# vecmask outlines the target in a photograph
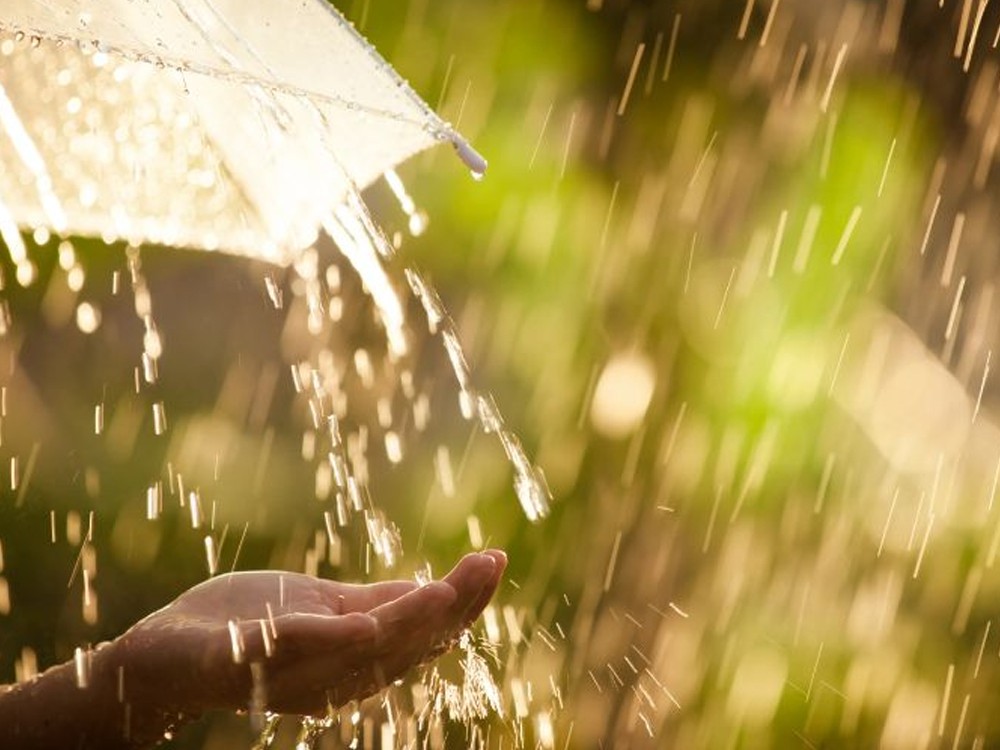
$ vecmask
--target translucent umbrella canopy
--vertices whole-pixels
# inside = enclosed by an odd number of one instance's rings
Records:
[[[338,12],[322,0],[4,0],[0,12],[0,230],[13,255],[19,254],[17,229],[48,228],[55,232],[237,252],[282,263],[313,242],[324,219],[340,203],[413,154],[447,140],[474,173],[485,170],[484,160],[428,107]]]

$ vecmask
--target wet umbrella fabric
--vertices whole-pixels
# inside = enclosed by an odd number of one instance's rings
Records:
[[[46,227],[54,232],[229,251],[283,263],[312,242],[333,208],[411,155],[442,141],[450,142],[472,171],[482,171],[486,164],[447,124],[440,120],[342,16],[321,0],[7,0],[0,12],[0,231],[16,262],[23,251],[16,229]]]

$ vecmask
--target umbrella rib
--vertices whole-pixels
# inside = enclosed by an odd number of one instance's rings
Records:
[[[339,96],[313,91],[294,85],[267,80],[255,75],[232,69],[225,69],[162,57],[155,61],[182,73],[191,73],[217,79],[222,78],[244,85],[255,85],[274,93],[278,93],[322,103],[331,104],[366,114],[412,125],[421,128],[438,140],[464,140],[434,112],[424,105],[408,86],[405,93],[421,105],[424,113],[431,122],[425,122],[402,113],[361,103]],[[58,43],[76,44],[79,40],[72,36],[23,27],[0,20],[0,31],[16,34],[20,32],[28,36],[45,38]],[[151,64],[143,55],[135,51],[115,45],[102,44],[98,49],[132,62]]]

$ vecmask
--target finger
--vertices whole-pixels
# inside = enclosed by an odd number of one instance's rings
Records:
[[[362,673],[369,675],[376,689],[384,686],[401,676],[412,667],[420,663],[451,636],[457,622],[455,613],[456,593],[453,587],[442,581],[434,581],[372,610],[369,614],[378,624],[377,642],[374,653]]]
[[[456,601],[457,593],[453,587],[443,581],[435,581],[413,590],[403,596],[374,608],[368,614],[378,622],[378,638],[381,643],[432,627],[439,627],[439,622],[445,619]]]
[[[476,605],[486,587],[495,588],[496,560],[490,555],[472,554],[464,557],[444,580],[433,582],[394,601],[375,609],[370,613],[379,621],[379,653],[383,655],[377,666],[388,680],[393,679],[430,656],[445,651],[465,625],[469,608]]]
[[[371,584],[344,584],[333,581],[323,581],[324,595],[329,597],[333,610],[340,613],[355,612],[367,612],[381,605],[396,599],[418,588],[418,584],[413,581],[393,580]]]
[[[264,698],[268,710],[277,713],[286,713],[322,717],[327,715],[330,708],[336,709],[352,700],[360,700],[373,694],[385,685],[376,681],[371,662],[350,665],[329,659],[315,659],[292,670],[267,674],[267,680],[264,686]]]
[[[255,684],[269,710],[302,714],[323,715],[329,706],[336,708],[352,699],[360,699],[374,692],[386,683],[376,683],[377,674],[375,668],[380,655],[375,650],[377,627],[375,620],[365,613],[352,613],[335,617],[308,615],[294,616],[277,622],[280,634],[272,655],[260,661],[263,680]]]
[[[361,613],[350,613],[345,615],[331,616],[312,614],[286,614],[274,618],[246,621],[238,624],[238,631],[243,642],[239,644],[235,643],[233,628],[229,627],[235,660],[237,649],[241,646],[244,652],[242,660],[251,661],[279,657],[322,656],[347,651],[360,655],[370,653],[377,641],[377,623],[369,615]]]
[[[452,586],[457,594],[457,600],[466,608],[477,600],[478,595],[493,576],[496,570],[496,562],[491,556],[479,553],[472,553],[463,557],[456,565],[442,580]]]
[[[463,557],[455,567],[443,580],[455,588],[458,596],[453,613],[456,619],[455,628],[465,627],[469,614],[478,606],[485,595],[485,601],[488,601],[496,584],[494,580],[497,576],[497,561],[491,554],[473,553]]]
[[[501,550],[489,549],[481,553],[492,558],[495,565],[494,573],[481,590],[479,596],[468,608],[465,613],[465,626],[471,625],[480,615],[494,595],[508,563],[507,555]]]

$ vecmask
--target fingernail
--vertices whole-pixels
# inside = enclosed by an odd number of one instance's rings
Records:
[[[490,556],[479,552],[476,556],[479,559],[471,572],[474,587],[484,585],[495,575],[497,564],[495,560]]]
[[[491,549],[481,553],[490,557],[494,561],[495,571],[501,573],[507,568],[508,560],[506,553],[502,550],[498,549]]]

